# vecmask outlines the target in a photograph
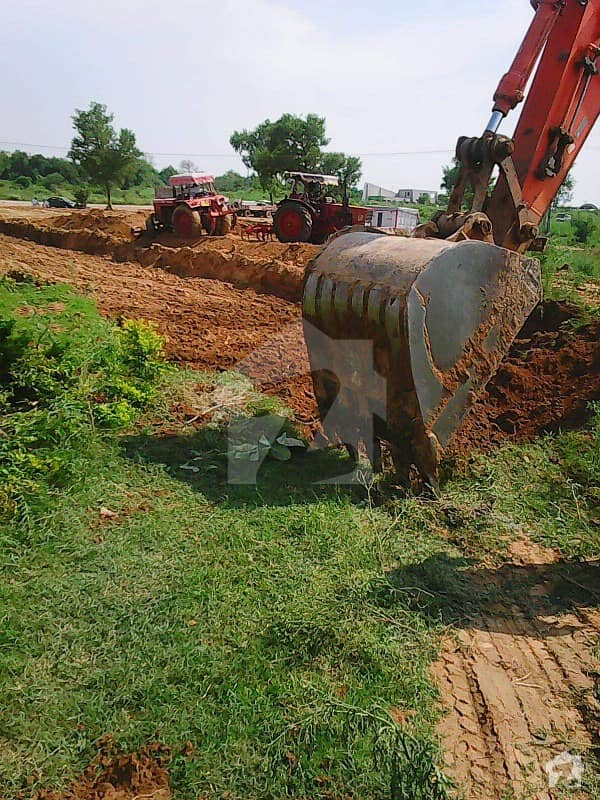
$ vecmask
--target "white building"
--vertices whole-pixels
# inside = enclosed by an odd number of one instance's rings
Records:
[[[376,206],[370,208],[371,214],[370,226],[390,231],[399,231],[409,233],[413,231],[420,222],[419,213],[417,209],[394,207],[386,207]]]
[[[396,195],[397,199],[407,202],[412,202],[417,203],[426,195],[433,204],[437,201],[438,191],[419,189],[400,189]]]
[[[366,201],[370,198],[377,198],[394,200],[396,197],[396,193],[392,190],[386,189],[380,186],[370,183],[365,183],[363,189],[363,200]]]

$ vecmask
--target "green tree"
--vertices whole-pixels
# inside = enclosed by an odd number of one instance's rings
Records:
[[[171,165],[169,165],[163,169],[159,173],[160,179],[164,185],[168,184],[168,180],[172,175],[177,174],[177,170]]]
[[[575,182],[573,176],[569,172],[560,187],[553,203],[553,209],[561,205],[567,205],[572,201]]]
[[[308,114],[306,119],[290,114],[285,114],[273,123],[267,119],[252,130],[235,131],[230,138],[231,147],[240,155],[246,167],[253,170],[258,176],[263,189],[272,193],[279,183],[283,172],[297,170],[315,172],[321,169],[322,149],[330,142],[325,133],[325,119],[314,114]]]
[[[350,194],[357,185],[361,177],[362,171],[362,163],[359,157],[353,156],[349,156],[340,152],[328,152],[322,154],[320,166],[320,170],[325,174],[329,174],[338,176],[341,187],[341,194],[346,193]]]
[[[4,151],[0,151],[0,179],[5,179],[9,178],[10,157],[8,153]]]
[[[128,129],[121,129],[118,134],[112,124],[114,116],[107,111],[106,105],[92,101],[88,110],[77,110],[72,118],[76,134],[72,141],[69,156],[74,162],[80,166],[82,171],[91,181],[100,185],[106,190],[107,209],[112,209],[111,198],[111,189],[128,178],[138,166],[142,153],[137,147],[134,133]]]
[[[455,156],[452,165],[447,165],[443,167],[443,175],[441,185],[447,195],[450,196],[457,181],[461,166]]]

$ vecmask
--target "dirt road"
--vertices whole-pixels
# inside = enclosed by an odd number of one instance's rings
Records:
[[[529,542],[515,543],[506,563],[498,569],[486,570],[478,566],[463,576],[472,583],[474,609],[466,625],[447,641],[433,672],[448,712],[439,730],[444,745],[447,767],[469,800],[510,797],[549,800],[556,796],[551,790],[552,773],[566,777],[578,766],[577,756],[583,756],[583,769],[591,769],[590,757],[600,738],[600,705],[598,675],[600,662],[592,650],[600,635],[598,563],[565,564],[556,552]],[[489,596],[490,585],[496,593],[494,601],[478,599]],[[559,767],[554,761],[558,755],[568,761]]]

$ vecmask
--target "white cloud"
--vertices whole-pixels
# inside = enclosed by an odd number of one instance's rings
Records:
[[[496,83],[510,62],[532,14],[527,0],[509,0],[501,5],[476,2],[440,3],[433,17],[412,8],[410,19],[386,25],[386,0],[374,7],[351,0],[337,6],[345,24],[324,26],[297,0],[281,3],[274,0],[181,0],[171,4],[149,0],[106,0],[100,4],[58,0],[51,4],[37,0],[4,0],[5,43],[0,33],[4,125],[1,138],[57,143],[70,141],[70,113],[97,98],[115,111],[118,123],[134,129],[144,150],[160,153],[228,153],[230,132],[288,112],[325,114],[333,148],[362,154],[452,148],[459,134],[478,134],[487,120]],[[364,157],[365,178],[387,186],[414,185],[436,187],[448,156]],[[585,168],[577,172],[579,198],[590,199],[600,191],[597,151],[590,149],[580,158]],[[236,157],[201,159],[203,168],[216,171],[241,165]],[[589,144],[597,147],[600,139],[597,132]]]

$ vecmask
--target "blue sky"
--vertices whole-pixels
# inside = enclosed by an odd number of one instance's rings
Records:
[[[365,180],[391,188],[438,188],[442,165],[449,162],[457,136],[479,134],[488,120],[494,88],[511,61],[533,12],[527,0],[488,3],[472,0],[367,3],[306,0],[180,0],[170,4],[160,0],[104,0],[100,3],[69,0],[3,0],[0,16],[0,108],[0,140],[67,147],[72,135],[70,115],[93,100],[104,102],[114,112],[116,125],[133,128],[142,149],[153,155],[158,166],[190,156],[203,170],[244,169],[227,144],[231,132],[283,114],[316,112],[326,117],[332,148],[362,155]],[[594,131],[575,169],[577,202],[600,202],[600,131]]]

